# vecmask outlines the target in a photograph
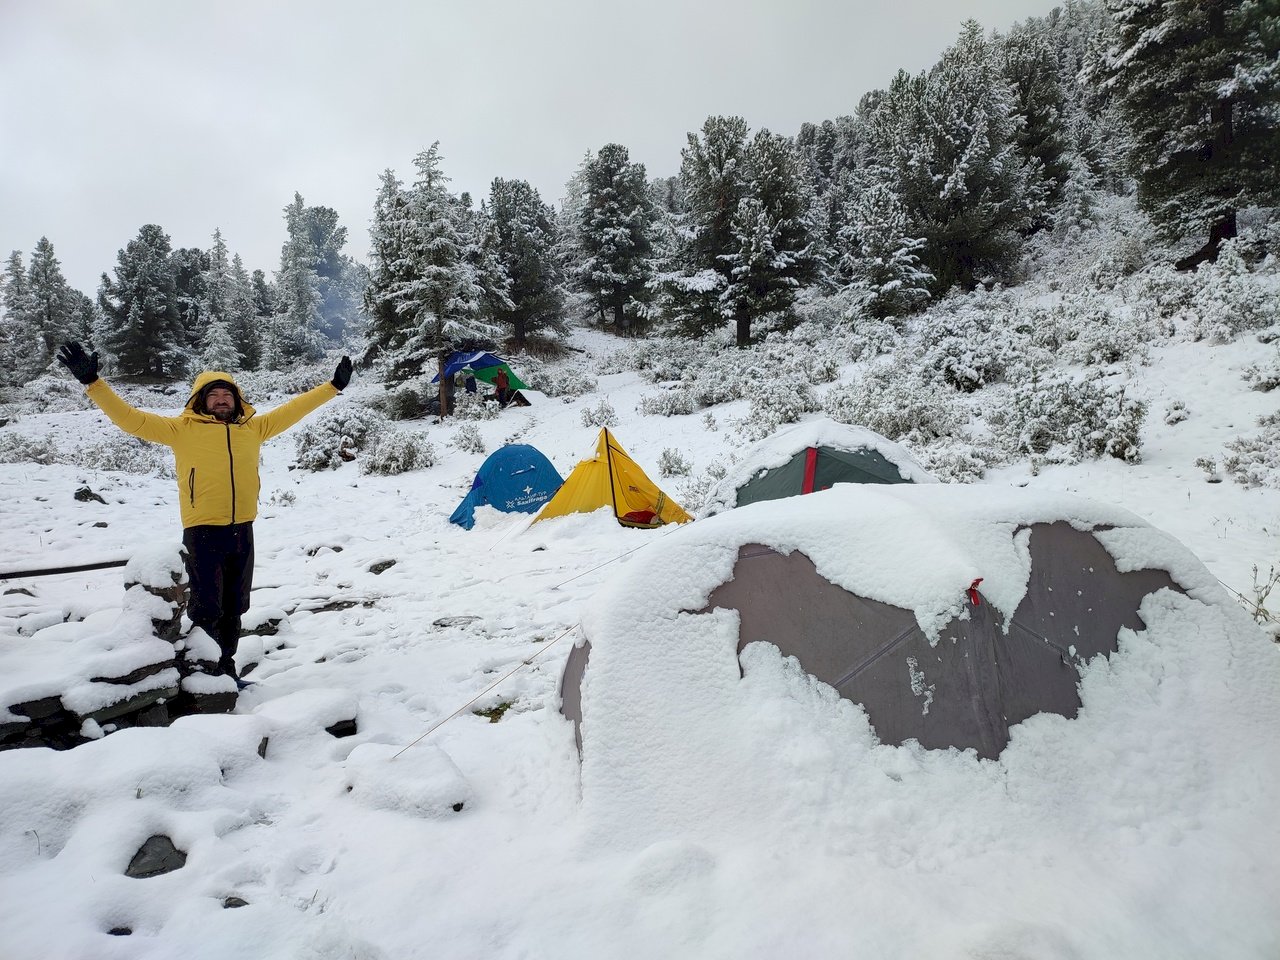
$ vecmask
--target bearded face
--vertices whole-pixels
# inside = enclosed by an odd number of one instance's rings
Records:
[[[230,388],[215,386],[206,391],[204,397],[204,406],[207,413],[221,422],[231,422],[235,417],[236,398],[234,393]]]

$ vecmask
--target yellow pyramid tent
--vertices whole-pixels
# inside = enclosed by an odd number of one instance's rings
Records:
[[[552,499],[545,504],[533,522],[578,512],[591,512],[607,505],[612,506],[618,522],[625,526],[647,528],[690,521],[694,518],[661,491],[619,445],[607,428],[601,428],[594,457],[579,463]]]

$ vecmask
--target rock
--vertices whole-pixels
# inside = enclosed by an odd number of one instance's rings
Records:
[[[87,485],[76,490],[74,494],[74,499],[81,502],[95,501],[104,504],[107,502],[101,496],[91,490]]]
[[[231,896],[224,899],[223,904],[224,909],[232,909],[247,906],[248,902],[237,896]]]
[[[337,738],[342,738],[352,736],[358,732],[357,721],[354,719],[339,721],[331,726],[326,728],[326,732]]]
[[[378,575],[396,564],[397,560],[391,559],[375,562],[367,569],[372,573]]]
[[[124,874],[133,878],[146,878],[172,872],[184,866],[188,855],[175,847],[171,839],[166,836],[157,834],[148,838],[135,854]]]

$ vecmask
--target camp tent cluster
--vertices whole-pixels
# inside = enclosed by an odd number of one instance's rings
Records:
[[[1081,704],[1078,686],[1084,663],[1116,653],[1125,630],[1141,630],[1144,599],[1163,591],[1186,594],[1187,586],[1168,568],[1121,569],[1108,549],[1118,531],[1160,537],[1130,514],[1082,501],[1064,505],[1019,490],[941,486],[905,448],[862,428],[817,420],[790,427],[747,450],[712,492],[704,520],[662,546],[662,578],[632,571],[608,603],[653,604],[670,575],[691,583],[706,559],[699,550],[719,522],[733,525],[733,554],[717,558],[722,573],[706,590],[667,612],[672,621],[733,613],[737,655],[754,642],[770,642],[812,676],[863,708],[880,742],[971,750],[984,759],[999,757],[1017,724],[1042,713],[1074,718]],[[600,429],[594,455],[580,462],[563,482],[548,459],[528,445],[507,446],[486,459],[452,521],[470,528],[476,506],[535,513],[534,522],[608,507],[622,526],[644,528],[686,523],[694,518],[651,480],[607,429]],[[610,699],[591,697],[592,632],[569,656],[561,681],[562,712],[574,722],[579,751],[590,751],[582,726],[592,711],[612,711]],[[818,550],[797,548],[816,516],[821,526]],[[651,656],[673,655],[677,629],[665,640],[657,636]],[[917,591],[900,582],[905,570],[936,589]],[[850,565],[863,573],[849,579],[832,573]]]
[[[494,453],[481,466],[469,492],[450,519],[469,530],[473,525],[476,506],[492,506],[504,512],[538,512],[533,522],[576,513],[589,513],[608,506],[622,526],[648,528],[689,521],[694,518],[658,487],[620,445],[606,427],[601,429],[594,456],[580,462],[563,482],[548,458],[532,447],[524,445],[507,446]]]

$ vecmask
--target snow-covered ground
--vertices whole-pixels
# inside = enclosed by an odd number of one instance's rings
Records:
[[[863,712],[764,648],[744,652],[745,676],[687,673],[732,658],[733,639],[669,615],[671,583],[693,595],[716,584],[702,565],[683,570],[684,543],[739,536],[733,513],[680,528],[625,530],[604,512],[537,523],[482,507],[470,532],[446,522],[485,456],[448,446],[457,424],[411,423],[445,454],[432,468],[393,476],[362,475],[355,462],[327,472],[295,471],[289,434],[264,448],[253,618],[288,614],[279,635],[244,640],[241,660],[260,660],[233,716],[188,717],[165,729],[126,729],[66,752],[32,749],[0,752],[0,958],[287,958],[936,957],[1012,960],[1280,957],[1280,754],[1280,651],[1230,598],[1280,560],[1280,489],[1210,482],[1196,463],[1276,409],[1276,394],[1249,390],[1240,371],[1275,352],[1249,335],[1228,344],[1162,343],[1129,386],[1150,403],[1140,464],[1107,459],[1033,469],[1026,461],[990,470],[982,482],[994,504],[1009,487],[1080,496],[1136,515],[1185,544],[1194,596],[1149,599],[1146,631],[1122,638],[1121,653],[1086,668],[1078,720],[1042,715],[1024,723],[1001,758],[878,744]],[[180,536],[173,479],[56,465],[0,464],[6,547],[2,572],[111,559]],[[745,446],[729,425],[748,402],[717,406],[713,431],[702,416],[641,416],[635,407],[653,388],[633,372],[600,376],[597,392],[569,400],[544,397],[477,424],[489,452],[508,441],[535,445],[565,476],[594,449],[597,430],[581,420],[604,397],[619,414],[616,439],[670,495],[680,487],[656,469],[664,449],[679,449],[697,473]],[[110,626],[122,605],[120,570],[1,582],[0,613],[0,669],[27,644],[60,643]],[[584,727],[587,762],[580,766],[572,724],[557,711],[560,671],[584,628],[599,641],[674,644],[600,681]],[[27,414],[4,430],[84,445],[110,426],[97,412]],[[189,857],[181,870],[141,880],[123,875],[132,854],[151,834],[167,834]],[[914,573],[893,538],[933,543],[937,530],[886,525],[883,575],[890,583]],[[579,330],[575,344],[600,356],[616,342]],[[358,380],[336,404],[353,404],[381,388]],[[359,733],[336,739],[324,727],[355,715]],[[666,719],[648,739],[635,719],[655,710]],[[1161,414],[1176,398],[1191,415],[1170,425]],[[72,498],[86,484],[107,502]],[[475,712],[510,704],[494,723]],[[644,601],[647,580],[665,593]]]

